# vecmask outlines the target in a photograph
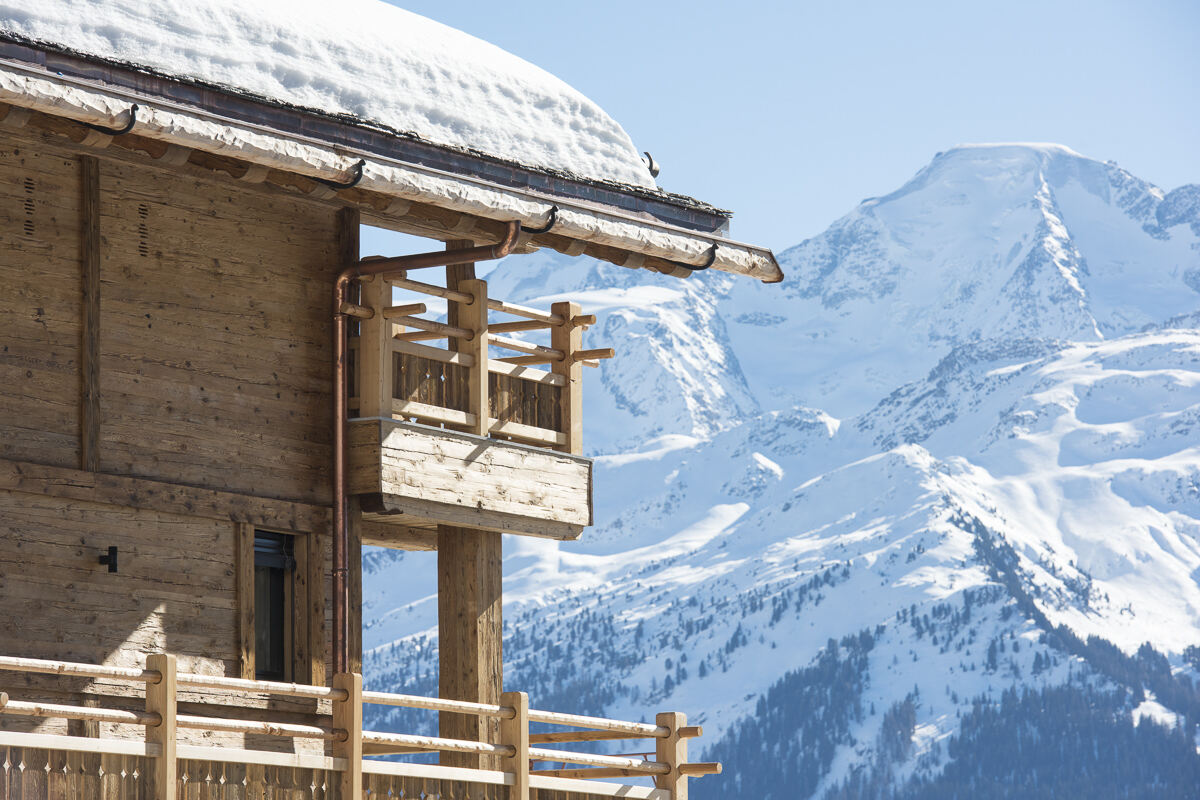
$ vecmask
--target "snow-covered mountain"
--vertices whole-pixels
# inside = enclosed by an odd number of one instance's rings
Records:
[[[783,253],[787,283],[764,287],[714,274],[679,282],[607,265],[543,255],[511,259],[490,276],[494,294],[533,301],[570,296],[601,317],[588,340],[617,346],[619,357],[588,376],[586,437],[596,458],[597,524],[578,542],[506,541],[506,675],[539,705],[636,718],[650,710],[681,709],[706,726],[704,754],[725,761],[726,775],[693,782],[697,796],[828,797],[1081,796],[1194,797],[1200,776],[1195,737],[1200,695],[1193,687],[1200,659],[1200,186],[1162,191],[1118,168],[1055,145],[979,145],[943,152],[896,193],[865,201],[821,235]],[[426,691],[436,685],[436,605],[428,555],[377,551],[366,556],[367,681],[381,687]]]

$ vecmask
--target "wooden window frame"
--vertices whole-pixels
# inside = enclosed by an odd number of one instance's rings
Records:
[[[285,651],[291,655],[285,659],[285,681],[318,685],[325,684],[325,610],[322,539],[314,534],[264,528],[246,523],[238,523],[236,534],[236,581],[239,678],[257,680],[255,658],[255,536],[257,532],[277,534],[293,537],[293,556],[297,564],[285,586],[285,596],[289,609],[289,623],[285,631]]]

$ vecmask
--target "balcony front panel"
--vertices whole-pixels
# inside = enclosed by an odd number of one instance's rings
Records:
[[[348,482],[350,494],[358,495],[363,511],[370,519],[417,527],[441,524],[561,539],[575,539],[592,521],[592,461],[570,454],[401,421],[375,418],[350,421],[348,436]]]

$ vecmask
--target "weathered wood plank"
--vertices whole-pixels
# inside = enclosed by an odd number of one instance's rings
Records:
[[[119,506],[247,523],[267,528],[301,532],[326,529],[329,517],[328,508],[195,487],[160,481],[126,477],[26,462],[0,459],[0,489],[54,497],[69,498]]]
[[[0,239],[0,318],[3,322],[3,344],[0,353],[0,456],[74,467],[80,463],[80,350],[82,338],[81,253],[81,180],[79,160],[68,154],[28,145],[30,141],[7,130],[0,133],[0,229],[6,232]]]
[[[80,453],[81,469],[95,472],[99,464],[99,427],[100,421],[99,372],[100,300],[100,224],[99,215],[100,193],[99,165],[95,157],[85,156],[80,159],[81,173],[81,249],[82,329],[80,360],[81,390]]]
[[[104,227],[101,386],[103,395],[100,465],[106,471],[291,500],[327,502],[329,453],[330,322],[327,294],[312,288],[330,283],[336,259],[333,216],[325,207],[294,199],[264,195],[233,181],[205,180],[105,159],[99,171],[107,189],[101,198],[101,220]]]

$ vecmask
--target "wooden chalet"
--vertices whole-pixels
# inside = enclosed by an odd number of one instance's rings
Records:
[[[720,769],[687,761],[687,740],[701,733],[676,712],[630,723],[534,709],[501,679],[501,533],[574,540],[592,520],[592,465],[583,455],[581,397],[585,367],[613,355],[621,343],[584,341],[594,318],[574,302],[529,309],[491,296],[474,263],[546,248],[682,278],[707,267],[771,282],[783,277],[769,251],[731,241],[725,212],[657,189],[647,174],[641,186],[464,146],[214,79],[132,59],[118,49],[48,34],[119,0],[46,0],[0,22],[0,649],[0,799],[113,798],[587,797],[686,798],[687,779]],[[437,699],[364,691],[361,676],[361,545],[437,551],[441,669]],[[363,731],[364,702],[440,712],[439,736]],[[361,258],[358,231],[364,223],[429,238],[429,253]],[[558,743],[640,739],[648,757],[558,750]],[[435,752],[441,763],[408,763],[396,754]],[[528,343],[528,331],[549,331],[549,345]],[[427,309],[434,301],[448,304],[444,322]]]

